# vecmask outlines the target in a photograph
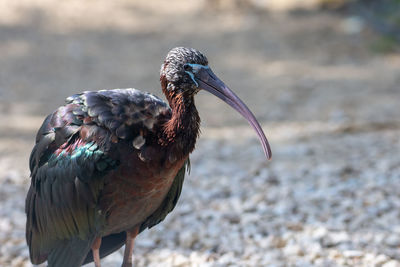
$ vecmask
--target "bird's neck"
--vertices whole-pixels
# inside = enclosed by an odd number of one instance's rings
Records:
[[[167,95],[168,100],[172,111],[172,117],[164,124],[163,131],[163,144],[171,148],[171,152],[175,155],[177,159],[185,157],[193,151],[199,132],[200,122],[200,118],[196,109],[193,96],[185,96],[183,92],[178,94],[171,94]]]

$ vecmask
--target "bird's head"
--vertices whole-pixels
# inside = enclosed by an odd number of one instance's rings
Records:
[[[192,96],[199,91],[198,84],[194,75],[201,67],[208,68],[208,60],[202,53],[192,48],[176,47],[171,50],[167,55],[165,60],[162,66],[160,75],[164,93],[169,94],[180,94],[182,93],[186,96]]]
[[[190,102],[196,93],[203,89],[211,93],[221,99],[232,107],[244,117],[255,130],[262,144],[265,155],[269,160],[271,157],[271,150],[264,133],[261,127],[255,117],[245,104],[237,97],[235,93],[226,86],[212,71],[208,64],[207,58],[200,52],[192,48],[176,47],[169,52],[161,68],[160,77],[162,88],[164,93],[170,102],[178,96],[185,101]]]

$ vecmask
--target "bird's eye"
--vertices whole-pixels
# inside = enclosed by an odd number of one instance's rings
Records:
[[[183,68],[184,68],[185,71],[192,71],[192,67],[188,64],[184,64]]]

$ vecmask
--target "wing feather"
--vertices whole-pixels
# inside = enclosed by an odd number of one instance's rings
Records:
[[[30,157],[31,185],[26,198],[26,211],[27,215],[26,236],[32,262],[38,264],[48,260],[49,266],[72,266],[79,265],[84,259],[89,250],[95,234],[101,227],[105,219],[97,209],[97,202],[103,186],[103,177],[118,166],[118,151],[115,151],[115,137],[128,140],[140,134],[145,126],[145,119],[152,118],[155,122],[162,116],[170,116],[170,109],[163,101],[149,94],[133,89],[116,89],[93,92],[86,92],[69,97],[65,105],[46,117],[36,136],[36,144],[33,149]],[[148,106],[158,110],[149,116],[144,109]]]

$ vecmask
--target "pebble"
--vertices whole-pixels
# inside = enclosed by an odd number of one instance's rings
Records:
[[[328,234],[322,239],[322,244],[327,247],[333,247],[345,242],[349,241],[349,237],[347,233],[345,232],[332,232]]]
[[[389,236],[385,239],[385,244],[386,244],[391,247],[399,247],[400,245],[400,238],[397,233],[395,234],[393,234]]]
[[[353,250],[345,250],[347,251],[343,251],[343,255],[346,257],[350,257],[351,258],[356,257],[360,257],[364,255],[364,252],[363,251]]]
[[[398,261],[392,260],[382,265],[382,267],[400,267],[400,263]]]

